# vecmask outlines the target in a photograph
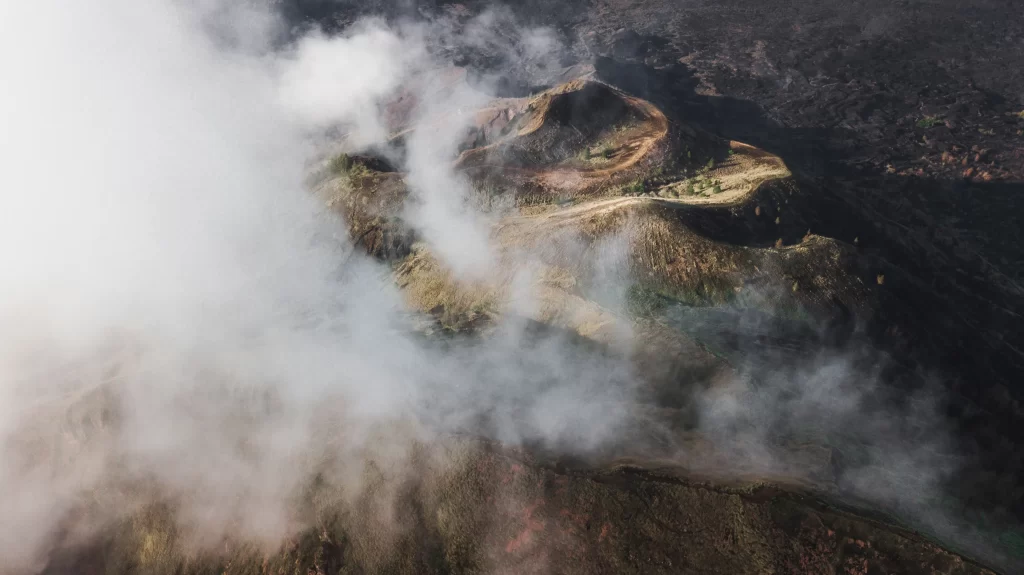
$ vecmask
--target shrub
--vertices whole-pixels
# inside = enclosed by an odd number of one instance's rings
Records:
[[[331,173],[337,175],[347,174],[352,166],[352,160],[346,153],[342,153],[330,160],[328,166]]]
[[[916,124],[917,128],[929,129],[943,123],[937,116],[926,116],[918,121]]]
[[[705,167],[707,168],[705,169],[711,170],[715,168],[715,162],[714,158],[711,158],[707,163]]]
[[[350,178],[359,178],[369,176],[371,172],[369,168],[362,163],[353,161],[349,169],[348,174]]]
[[[366,165],[344,153],[342,153],[330,160],[327,167],[332,175],[346,175],[350,178],[360,178],[370,175],[371,171]]]

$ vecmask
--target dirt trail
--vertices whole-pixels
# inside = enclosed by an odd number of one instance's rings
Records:
[[[656,196],[631,196],[594,199],[563,208],[555,207],[534,214],[520,214],[503,219],[499,225],[503,227],[510,225],[539,224],[558,225],[583,218],[599,215],[636,204],[648,203],[673,206],[686,205],[698,205],[704,207],[730,206],[744,203],[765,183],[787,177],[791,175],[784,163],[777,157],[740,142],[730,142],[731,149],[735,152],[722,166],[709,172],[706,177],[721,182],[722,192],[708,195],[689,194],[678,197],[660,197],[659,193],[668,190],[676,190],[686,185],[686,180],[667,184],[655,190]],[[656,137],[643,141],[642,146],[652,146],[657,142]],[[630,159],[630,164],[640,160],[641,154]],[[573,170],[562,170],[569,173]]]
[[[538,175],[542,177],[549,177],[565,172],[575,173],[588,178],[596,178],[609,177],[632,167],[648,154],[654,146],[663,141],[668,134],[668,119],[657,107],[645,101],[622,95],[625,102],[640,112],[645,118],[642,133],[628,142],[624,147],[634,150],[633,153],[623,158],[612,165],[597,169],[582,169],[564,168],[549,170],[541,170]]]
[[[516,115],[531,106],[537,106],[529,120],[517,131],[490,144],[464,151],[455,162],[455,168],[465,170],[487,168],[522,174],[532,177],[547,187],[558,189],[565,189],[579,186],[582,182],[609,178],[631,168],[650,153],[653,148],[666,139],[669,129],[669,121],[662,111],[649,102],[628,96],[610,87],[617,97],[644,120],[636,127],[640,132],[620,145],[618,151],[608,158],[613,162],[600,167],[588,168],[558,166],[549,168],[539,167],[515,167],[481,161],[487,153],[518,138],[523,138],[537,132],[549,121],[550,108],[553,96],[560,96],[576,90],[580,90],[587,84],[580,82],[574,82],[532,100],[528,104],[524,101],[517,106]]]
[[[692,194],[686,192],[687,180],[669,183],[657,189],[656,193],[677,193],[680,197],[667,199],[681,203],[706,206],[726,206],[744,203],[751,196],[765,183],[791,176],[791,172],[780,158],[757,148],[740,142],[730,141],[730,157],[718,167],[699,179],[716,182],[722,191],[715,193]]]
[[[518,115],[521,123],[517,129],[489,144],[465,150],[455,162],[455,168],[464,170],[487,169],[531,179],[546,189],[564,191],[599,190],[618,176],[636,166],[669,138],[669,120],[658,107],[647,101],[627,95],[609,86],[604,86],[612,96],[640,119],[615,141],[612,148],[605,147],[604,159],[597,165],[567,165],[564,161],[545,166],[513,166],[485,161],[488,153],[536,134],[554,120],[556,99],[586,90],[594,85],[592,81],[578,80],[559,87],[529,100],[519,100],[497,116],[506,115],[508,122]],[[718,165],[691,178],[681,179],[659,186],[647,200],[707,206],[735,205],[744,202],[765,182],[789,177],[791,173],[780,158],[741,142],[729,141],[729,156]],[[581,215],[588,211],[613,209],[622,205],[604,200],[595,200],[560,213],[559,218]],[[495,107],[486,110],[494,116]],[[591,149],[594,142],[587,142],[586,146]],[[548,212],[543,218],[553,217]]]

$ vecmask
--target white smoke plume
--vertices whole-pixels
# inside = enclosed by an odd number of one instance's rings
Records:
[[[326,463],[342,461],[341,475],[356,477],[365,450],[402,455],[408,438],[427,438],[438,430],[469,429],[509,443],[531,442],[585,451],[612,442],[626,421],[636,376],[628,360],[577,349],[561,336],[528,334],[525,324],[510,321],[488,340],[443,348],[411,335],[409,312],[386,267],[356,255],[342,225],[302,187],[318,135],[340,129],[355,148],[384,144],[389,136],[381,105],[409,82],[444,97],[423,99],[416,110],[423,123],[406,138],[405,172],[415,200],[407,218],[440,259],[459,276],[475,279],[497,272],[487,218],[468,207],[469,184],[448,169],[472,110],[485,100],[480,87],[432,91],[430,70],[439,66],[425,39],[451,31],[365,20],[335,37],[314,31],[280,48],[283,30],[268,6],[258,2],[150,0],[35,1],[0,4],[0,68],[6,72],[0,103],[0,535],[1,573],[38,569],[59,534],[84,535],[155,497],[176,501],[177,521],[208,545],[230,536],[274,545],[303,524],[291,505],[303,483]],[[530,31],[519,45],[492,33],[509,22],[501,11],[471,24],[465,42],[510,51],[538,70],[550,70],[556,40],[550,30]],[[620,239],[595,248],[605,265],[593,270],[609,309],[618,307],[626,247]],[[712,433],[732,424],[763,428],[756,420],[758,406],[779,410],[773,397],[744,404],[714,403],[703,423]],[[528,289],[517,305],[530,308]]]
[[[334,38],[315,31],[278,50],[281,29],[267,7],[257,3],[104,0],[85,4],[43,0],[30,3],[5,3],[0,14],[0,52],[8,86],[0,95],[3,118],[0,225],[0,549],[6,573],[37,568],[60,533],[80,536],[156,497],[175,500],[178,523],[207,545],[231,537],[275,544],[302,523],[290,504],[314,468],[368,448],[403,450],[401,437],[426,437],[430,432],[416,422],[481,429],[502,440],[595,446],[614,429],[629,372],[622,362],[580,359],[557,336],[524,342],[521,329],[514,326],[487,343],[444,352],[410,335],[409,314],[385,267],[352,254],[342,225],[301,188],[316,133],[341,128],[354,146],[380,144],[388,135],[379,111],[384,100],[431,61],[420,29],[364,22]],[[486,274],[493,266],[485,222],[464,205],[468,185],[445,169],[467,119],[458,114],[480,103],[482,96],[466,88],[447,100],[422,102],[421,114],[450,118],[442,125],[414,132],[408,143],[409,184],[420,201],[409,219],[455,273]],[[352,456],[347,473],[358,476],[359,459]],[[393,441],[379,440],[384,427]]]

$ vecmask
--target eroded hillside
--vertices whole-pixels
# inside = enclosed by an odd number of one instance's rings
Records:
[[[469,564],[460,559],[444,566],[493,564],[515,569],[539,568],[549,555],[564,557],[563,543],[595,557],[592,563],[557,564],[556,572],[628,572],[657,554],[663,571],[688,564],[702,572],[794,572],[820,561],[820,568],[935,573],[969,572],[976,567],[916,542],[913,535],[874,521],[842,515],[844,475],[857,468],[857,436],[769,439],[773,462],[769,467],[739,460],[729,442],[703,435],[694,398],[729,387],[739,370],[844,342],[859,325],[890,323],[883,305],[885,269],[859,254],[855,246],[809,233],[793,239],[790,201],[797,186],[782,159],[748,144],[724,139],[669,119],[654,105],[585,75],[525,99],[501,99],[477,113],[452,167],[472,182],[470,204],[491,216],[491,236],[501,264],[484,278],[459,280],[403,222],[405,202],[416,201],[400,174],[372,156],[341,156],[317,191],[345,217],[350,232],[372,256],[391,262],[395,280],[413,306],[433,316],[447,337],[488,337],[510,318],[520,317],[615,348],[624,344],[641,380],[636,396],[641,443],[625,439],[571,474],[518,462],[514,467],[568,485],[651,483],[626,489],[660,490],[654,497],[686,513],[694,493],[750,478],[762,487],[729,492],[739,505],[755,505],[768,523],[738,528],[736,516],[713,504],[694,524],[697,531],[719,522],[761,538],[777,532],[776,504],[787,508],[785,524],[827,533],[813,543],[776,547],[766,542],[763,555],[732,534],[722,543],[692,542],[700,551],[673,557],[672,543],[651,543],[651,555],[599,550],[603,540],[562,539],[539,526],[557,522],[558,515],[541,519],[550,491],[540,479],[534,505],[525,505],[526,529],[505,542],[505,554],[465,540],[478,554]],[[651,503],[620,504],[604,525],[627,539],[638,537],[633,522]],[[681,535],[670,517],[650,523],[651,538]],[[852,545],[832,541],[841,515],[844,527],[860,534]],[[594,510],[575,502],[562,507],[563,516],[586,516]],[[642,470],[657,467],[684,479],[660,480]],[[525,564],[516,552],[531,543],[537,550]],[[438,532],[437,552],[452,543],[443,529]],[[627,471],[611,471],[616,461],[630,461]],[[869,498],[854,500],[854,509],[872,505]],[[516,307],[526,289],[531,306]],[[604,493],[590,504],[603,506]],[[735,318],[759,318],[751,325]],[[476,504],[460,501],[468,513]]]
[[[10,164],[0,172],[9,190],[0,339],[0,482],[3,488],[0,574],[661,573],[1014,573],[1024,559],[1024,453],[1021,449],[1022,288],[1013,208],[1020,204],[1022,98],[1014,60],[1023,37],[1007,0],[926,0],[753,4],[740,0],[526,0],[496,7],[489,2],[287,0],[281,3],[112,3],[105,9],[23,2],[3,25],[12,56]]]

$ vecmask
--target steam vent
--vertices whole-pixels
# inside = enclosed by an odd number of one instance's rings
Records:
[[[469,1],[231,0],[72,3],[38,0],[0,10],[4,160],[0,178],[0,575],[672,574],[955,575],[1024,573],[1024,256],[1018,223],[1024,215],[1024,17],[1007,0],[691,1],[659,0]]]

